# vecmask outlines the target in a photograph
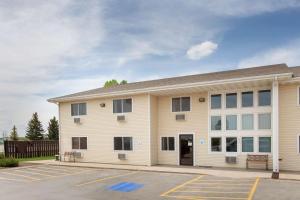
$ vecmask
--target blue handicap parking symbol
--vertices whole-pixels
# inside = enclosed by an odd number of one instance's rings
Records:
[[[131,192],[139,189],[143,187],[143,184],[139,184],[130,182],[122,182],[111,186],[107,188],[109,190],[123,192]]]

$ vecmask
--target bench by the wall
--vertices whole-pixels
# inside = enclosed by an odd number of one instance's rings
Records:
[[[247,155],[246,166],[247,170],[249,167],[249,162],[264,163],[265,163],[266,167],[266,170],[268,170],[268,155]]]

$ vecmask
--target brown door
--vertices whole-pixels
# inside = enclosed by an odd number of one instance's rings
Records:
[[[179,139],[180,153],[180,165],[188,165],[193,166],[193,135],[191,134],[185,134],[183,135],[179,135]]]

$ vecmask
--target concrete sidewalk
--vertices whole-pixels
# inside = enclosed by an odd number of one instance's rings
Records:
[[[38,161],[26,161],[26,163],[31,164],[37,164],[56,165],[61,166],[84,167],[93,168],[112,169],[135,170],[141,171],[164,172],[172,173],[193,174],[199,174],[216,176],[220,177],[239,178],[254,178],[258,177],[263,178],[270,178],[272,173],[271,171],[252,171],[228,169],[212,169],[196,167],[169,166],[159,166],[161,165],[153,166],[145,166],[123,165],[106,164],[96,163],[82,163],[76,162],[78,163],[68,162],[62,162],[51,160],[40,160]],[[280,179],[295,180],[300,180],[300,173],[284,172],[280,172]]]

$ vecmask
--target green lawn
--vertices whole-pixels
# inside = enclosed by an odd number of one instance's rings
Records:
[[[51,160],[56,158],[53,156],[47,156],[45,157],[40,157],[26,158],[17,158],[18,161],[22,162],[26,161],[30,161],[45,160]]]

